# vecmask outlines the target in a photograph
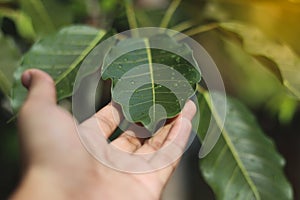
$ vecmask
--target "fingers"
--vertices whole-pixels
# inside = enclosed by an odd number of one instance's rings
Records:
[[[190,99],[185,105],[181,113],[182,118],[185,118],[191,121],[195,115],[195,114],[197,110],[196,111],[196,106]]]
[[[182,140],[183,146],[186,142],[190,131],[188,128],[181,129],[186,126],[182,122],[186,123],[190,126],[191,121],[196,111],[196,107],[192,101],[188,101],[182,111],[177,118],[177,119],[166,125],[161,128],[152,138],[148,140],[143,144],[145,136],[140,138],[135,136],[143,136],[147,135],[140,132],[142,131],[136,128],[130,128],[123,133],[118,138],[111,142],[111,146],[112,145],[124,151],[132,153],[151,153],[156,151],[160,149],[161,147],[171,143],[178,134],[179,130],[184,133],[186,139]],[[95,114],[94,117],[98,123],[98,127],[106,139],[113,133],[120,123],[123,117],[119,107],[110,103]],[[86,124],[87,122],[82,123]]]
[[[187,140],[189,137],[191,126],[191,122],[196,112],[196,108],[195,104],[191,101],[188,101],[184,107],[182,111],[178,117],[169,134],[167,139],[166,140],[163,145],[165,146],[170,144],[171,143],[176,142],[174,143],[179,142],[180,147],[181,146],[183,145],[184,146],[187,141]],[[179,138],[178,136],[182,137],[183,138]],[[182,133],[184,132],[185,134]]]
[[[53,79],[46,73],[40,70],[36,69],[32,69],[24,72],[21,79],[23,84],[28,90],[28,95],[26,101],[27,102],[44,102],[52,104],[56,104],[56,94],[55,85]]]
[[[172,123],[165,126],[152,138],[146,142],[140,149],[135,152],[140,153],[147,153],[155,151],[156,152],[153,156],[148,162],[153,166],[161,166],[161,163],[164,163],[168,166],[155,172],[160,179],[162,183],[166,183],[169,178],[178,164],[181,156],[185,150],[186,144],[189,138],[192,127],[191,121],[196,113],[196,106],[192,101],[188,101],[182,111]]]
[[[174,162],[173,163],[167,167],[162,169],[157,172],[159,176],[162,181],[167,181],[175,169],[178,164],[180,160],[180,156],[178,158],[175,162],[172,158],[172,157],[176,157],[172,155],[181,155],[182,155],[185,149],[192,127],[191,121],[193,118],[196,112],[196,108],[195,104],[191,101],[188,101],[185,106],[181,113],[176,120],[167,138],[161,148],[168,147],[173,151],[165,151],[164,155],[161,155],[162,158],[165,157],[165,159],[171,159],[169,160]],[[156,159],[155,157],[152,159]]]
[[[185,127],[187,126],[191,126],[191,121],[193,118],[196,112],[196,108],[195,104],[191,101],[188,101],[184,107],[182,111],[176,118],[173,122],[162,127],[153,137],[146,141],[144,145],[136,152],[141,153],[148,153],[159,150],[159,149],[172,143],[177,136],[180,135],[180,132],[184,132],[183,136],[185,137],[181,141],[184,145],[187,140],[188,139],[190,130],[187,130],[191,127]]]
[[[179,163],[181,156],[184,152],[191,130],[192,129],[191,122],[185,118],[181,118],[179,123],[174,124],[168,138],[167,139],[162,148],[166,146],[170,149],[160,153],[162,154],[160,155],[152,158],[151,162],[159,162],[159,160],[164,159],[169,161],[170,162],[168,166],[158,171],[157,172],[162,182],[167,181],[170,177]],[[173,138],[175,134],[176,135],[174,140]]]
[[[141,140],[138,138],[134,136],[132,136],[133,132],[129,130],[126,131],[116,139],[110,143],[112,145],[118,148],[123,151],[129,152],[130,153],[134,152],[142,146]]]
[[[95,114],[94,116],[97,120],[98,124],[98,126],[100,129],[105,138],[108,138],[115,130],[120,123],[123,118],[123,115],[121,114],[120,107],[117,105],[110,103],[107,105]]]

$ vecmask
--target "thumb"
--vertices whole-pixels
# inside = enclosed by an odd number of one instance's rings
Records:
[[[52,104],[56,104],[56,94],[55,85],[53,79],[46,73],[40,70],[34,69],[33,69],[25,71],[22,75],[22,83],[28,90],[28,95],[26,101],[37,102],[44,102]]]

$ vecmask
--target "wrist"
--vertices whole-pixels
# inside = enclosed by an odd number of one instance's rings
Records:
[[[55,199],[59,200],[62,199],[66,199],[66,195],[63,190],[59,185],[60,184],[56,177],[57,176],[55,176],[49,172],[38,168],[34,168],[27,171],[24,176],[19,186],[16,191],[13,195],[11,199],[13,200],[34,199],[42,199],[46,200]]]

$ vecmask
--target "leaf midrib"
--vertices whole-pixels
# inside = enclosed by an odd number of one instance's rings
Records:
[[[232,154],[232,155],[243,175],[245,179],[253,193],[256,199],[257,200],[261,200],[261,198],[259,193],[256,187],[246,169],[240,158],[236,149],[229,136],[228,132],[225,127],[224,127],[222,131],[222,135],[224,139],[226,144],[227,144],[229,149]],[[209,100],[209,97],[207,92],[204,92],[203,94],[208,105],[215,119],[218,126],[219,127],[221,127],[221,121],[218,115],[212,107],[212,106]]]
[[[155,116],[155,111],[156,113],[155,108],[156,100],[155,93],[155,89],[154,76],[153,72],[152,57],[149,41],[148,39],[144,39],[144,41],[146,49],[147,57],[149,65],[149,69],[151,81],[152,92],[153,104],[153,115],[151,116]]]

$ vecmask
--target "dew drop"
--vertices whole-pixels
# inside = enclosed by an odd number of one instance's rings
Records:
[[[176,83],[173,85],[176,87],[179,85]]]
[[[171,77],[171,80],[174,80],[175,78],[176,77]]]
[[[128,58],[124,58],[124,61],[128,61]]]
[[[118,65],[118,68],[121,69],[122,67],[122,65]]]
[[[175,72],[170,73],[174,76],[175,74]]]
[[[180,61],[180,57],[177,57],[176,60],[177,63],[181,62]]]
[[[131,84],[134,85],[136,83],[133,81],[131,81]]]

